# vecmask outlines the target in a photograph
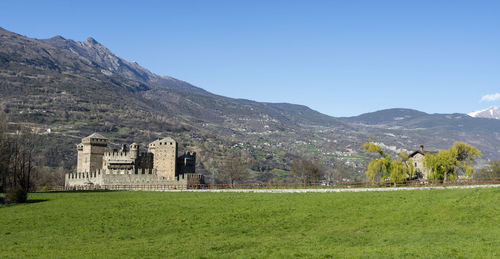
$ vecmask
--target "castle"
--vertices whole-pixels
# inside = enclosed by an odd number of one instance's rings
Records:
[[[107,151],[108,139],[98,133],[94,133],[89,136],[82,139],[81,143],[77,145],[78,158],[77,159],[77,169],[75,173],[69,173],[65,175],[65,184],[66,188],[104,188],[121,186],[125,189],[135,189],[140,186],[145,187],[158,186],[176,188],[189,188],[195,186],[199,186],[204,183],[203,176],[195,173],[196,152],[187,152],[180,156],[177,156],[178,150],[178,145],[176,141],[169,137],[154,141],[148,145],[148,152],[141,153],[139,145],[135,143],[129,145],[123,144],[120,150]]]

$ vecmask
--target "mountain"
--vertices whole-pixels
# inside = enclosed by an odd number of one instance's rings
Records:
[[[495,119],[500,120],[500,107],[493,106],[491,107],[483,110],[475,111],[467,114],[469,115],[469,116],[477,118],[484,118]]]
[[[412,142],[415,149],[419,143],[436,148],[445,148],[450,145],[455,141],[463,141],[473,145],[480,149],[486,157],[498,159],[500,150],[499,146],[500,142],[500,120],[495,120],[480,118],[475,118],[462,114],[431,114],[409,109],[387,109],[379,111],[341,119],[353,126],[357,126],[357,130],[371,135],[384,143],[398,147],[407,146]]]
[[[47,137],[48,141],[59,144],[42,151],[53,161],[63,161],[68,167],[74,164],[75,158],[73,147],[78,139],[95,131],[105,134],[115,142],[136,140],[144,145],[150,141],[168,134],[200,154],[200,170],[206,172],[219,165],[221,159],[230,154],[234,148],[241,149],[247,158],[255,161],[255,169],[260,171],[275,168],[288,169],[293,158],[305,155],[314,156],[318,149],[332,150],[333,142],[313,144],[310,138],[319,134],[316,129],[323,127],[335,127],[335,131],[349,127],[337,119],[320,113],[304,106],[282,103],[263,103],[242,99],[236,99],[215,95],[177,79],[156,75],[134,63],[123,60],[93,39],[88,39],[84,42],[77,42],[59,37],[43,40],[31,39],[0,28],[0,106],[16,124],[29,122],[30,127],[44,130],[51,129]],[[322,153],[315,156],[322,160],[327,156]]]
[[[157,75],[133,62],[122,59],[92,38],[79,42],[58,36],[41,40],[29,38],[0,28],[0,109],[7,113],[14,124],[24,124],[43,134],[45,144],[39,152],[49,166],[71,168],[76,162],[74,147],[81,137],[96,131],[106,135],[113,145],[135,141],[144,146],[152,140],[169,135],[182,144],[181,148],[198,152],[197,170],[209,176],[216,173],[224,159],[237,151],[250,163],[252,171],[250,181],[259,182],[275,179],[287,180],[287,174],[294,159],[304,157],[318,161],[329,170],[335,170],[339,164],[343,164],[353,172],[355,177],[362,177],[369,157],[359,147],[371,137],[394,151],[402,149],[412,150],[423,144],[430,149],[447,148],[454,141],[465,141],[478,147],[488,159],[500,159],[500,121],[472,117],[462,114],[429,114],[409,109],[391,109],[348,118],[335,118],[315,111],[305,106],[285,103],[265,103],[216,95],[178,79]]]

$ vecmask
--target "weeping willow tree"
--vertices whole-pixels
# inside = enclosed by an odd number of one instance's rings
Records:
[[[405,154],[403,152],[399,154],[396,160],[391,159],[390,156],[383,151],[380,146],[370,142],[365,143],[361,146],[368,151],[378,153],[381,157],[377,159],[370,161],[366,173],[366,178],[374,183],[379,179],[380,182],[384,182],[388,180],[396,185],[398,183],[402,182],[409,177],[413,176],[415,171],[411,159]]]
[[[461,142],[456,142],[447,150],[442,150],[435,154],[429,154],[424,157],[424,166],[431,171],[429,172],[428,179],[432,180],[442,180],[444,184],[449,179],[457,179],[460,172],[469,178],[474,174],[474,169],[472,165],[476,158],[482,156],[482,154],[478,149],[471,145]]]

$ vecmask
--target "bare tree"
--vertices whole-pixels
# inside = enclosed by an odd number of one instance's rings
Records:
[[[230,184],[233,188],[235,183],[240,182],[244,180],[248,177],[248,171],[247,173],[248,166],[246,162],[242,160],[241,156],[239,154],[235,154],[225,159],[223,163],[222,168],[218,175],[223,182]]]
[[[8,135],[7,132],[7,125],[8,121],[5,114],[0,114],[0,177],[3,191],[7,193],[6,200],[12,202],[25,202],[27,199],[27,194],[33,187],[32,185],[34,176],[35,144],[37,136],[27,129],[26,128],[17,130],[16,133]]]
[[[334,169],[334,179],[339,182],[348,181],[354,180],[354,176],[351,171],[347,168],[345,166],[343,162],[340,161],[339,160]]]
[[[305,185],[309,185],[313,183],[318,183],[321,178],[323,173],[321,167],[317,164],[311,161],[304,159],[300,159],[294,161],[291,169],[292,173],[297,180],[299,182]]]
[[[9,154],[7,148],[7,135],[6,135],[8,123],[7,117],[4,113],[0,111],[0,192],[5,192],[6,185],[7,183],[7,171],[9,158]]]

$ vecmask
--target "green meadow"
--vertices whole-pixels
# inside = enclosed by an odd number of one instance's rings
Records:
[[[62,192],[30,194],[30,203],[17,205],[0,206],[0,258],[36,257],[41,258],[97,257],[114,258],[163,258],[168,257],[191,258],[282,258],[299,257],[322,258],[399,258],[403,257],[476,258],[500,258],[500,188],[477,189],[395,191],[391,192],[329,193],[175,193],[132,191],[110,192]]]

